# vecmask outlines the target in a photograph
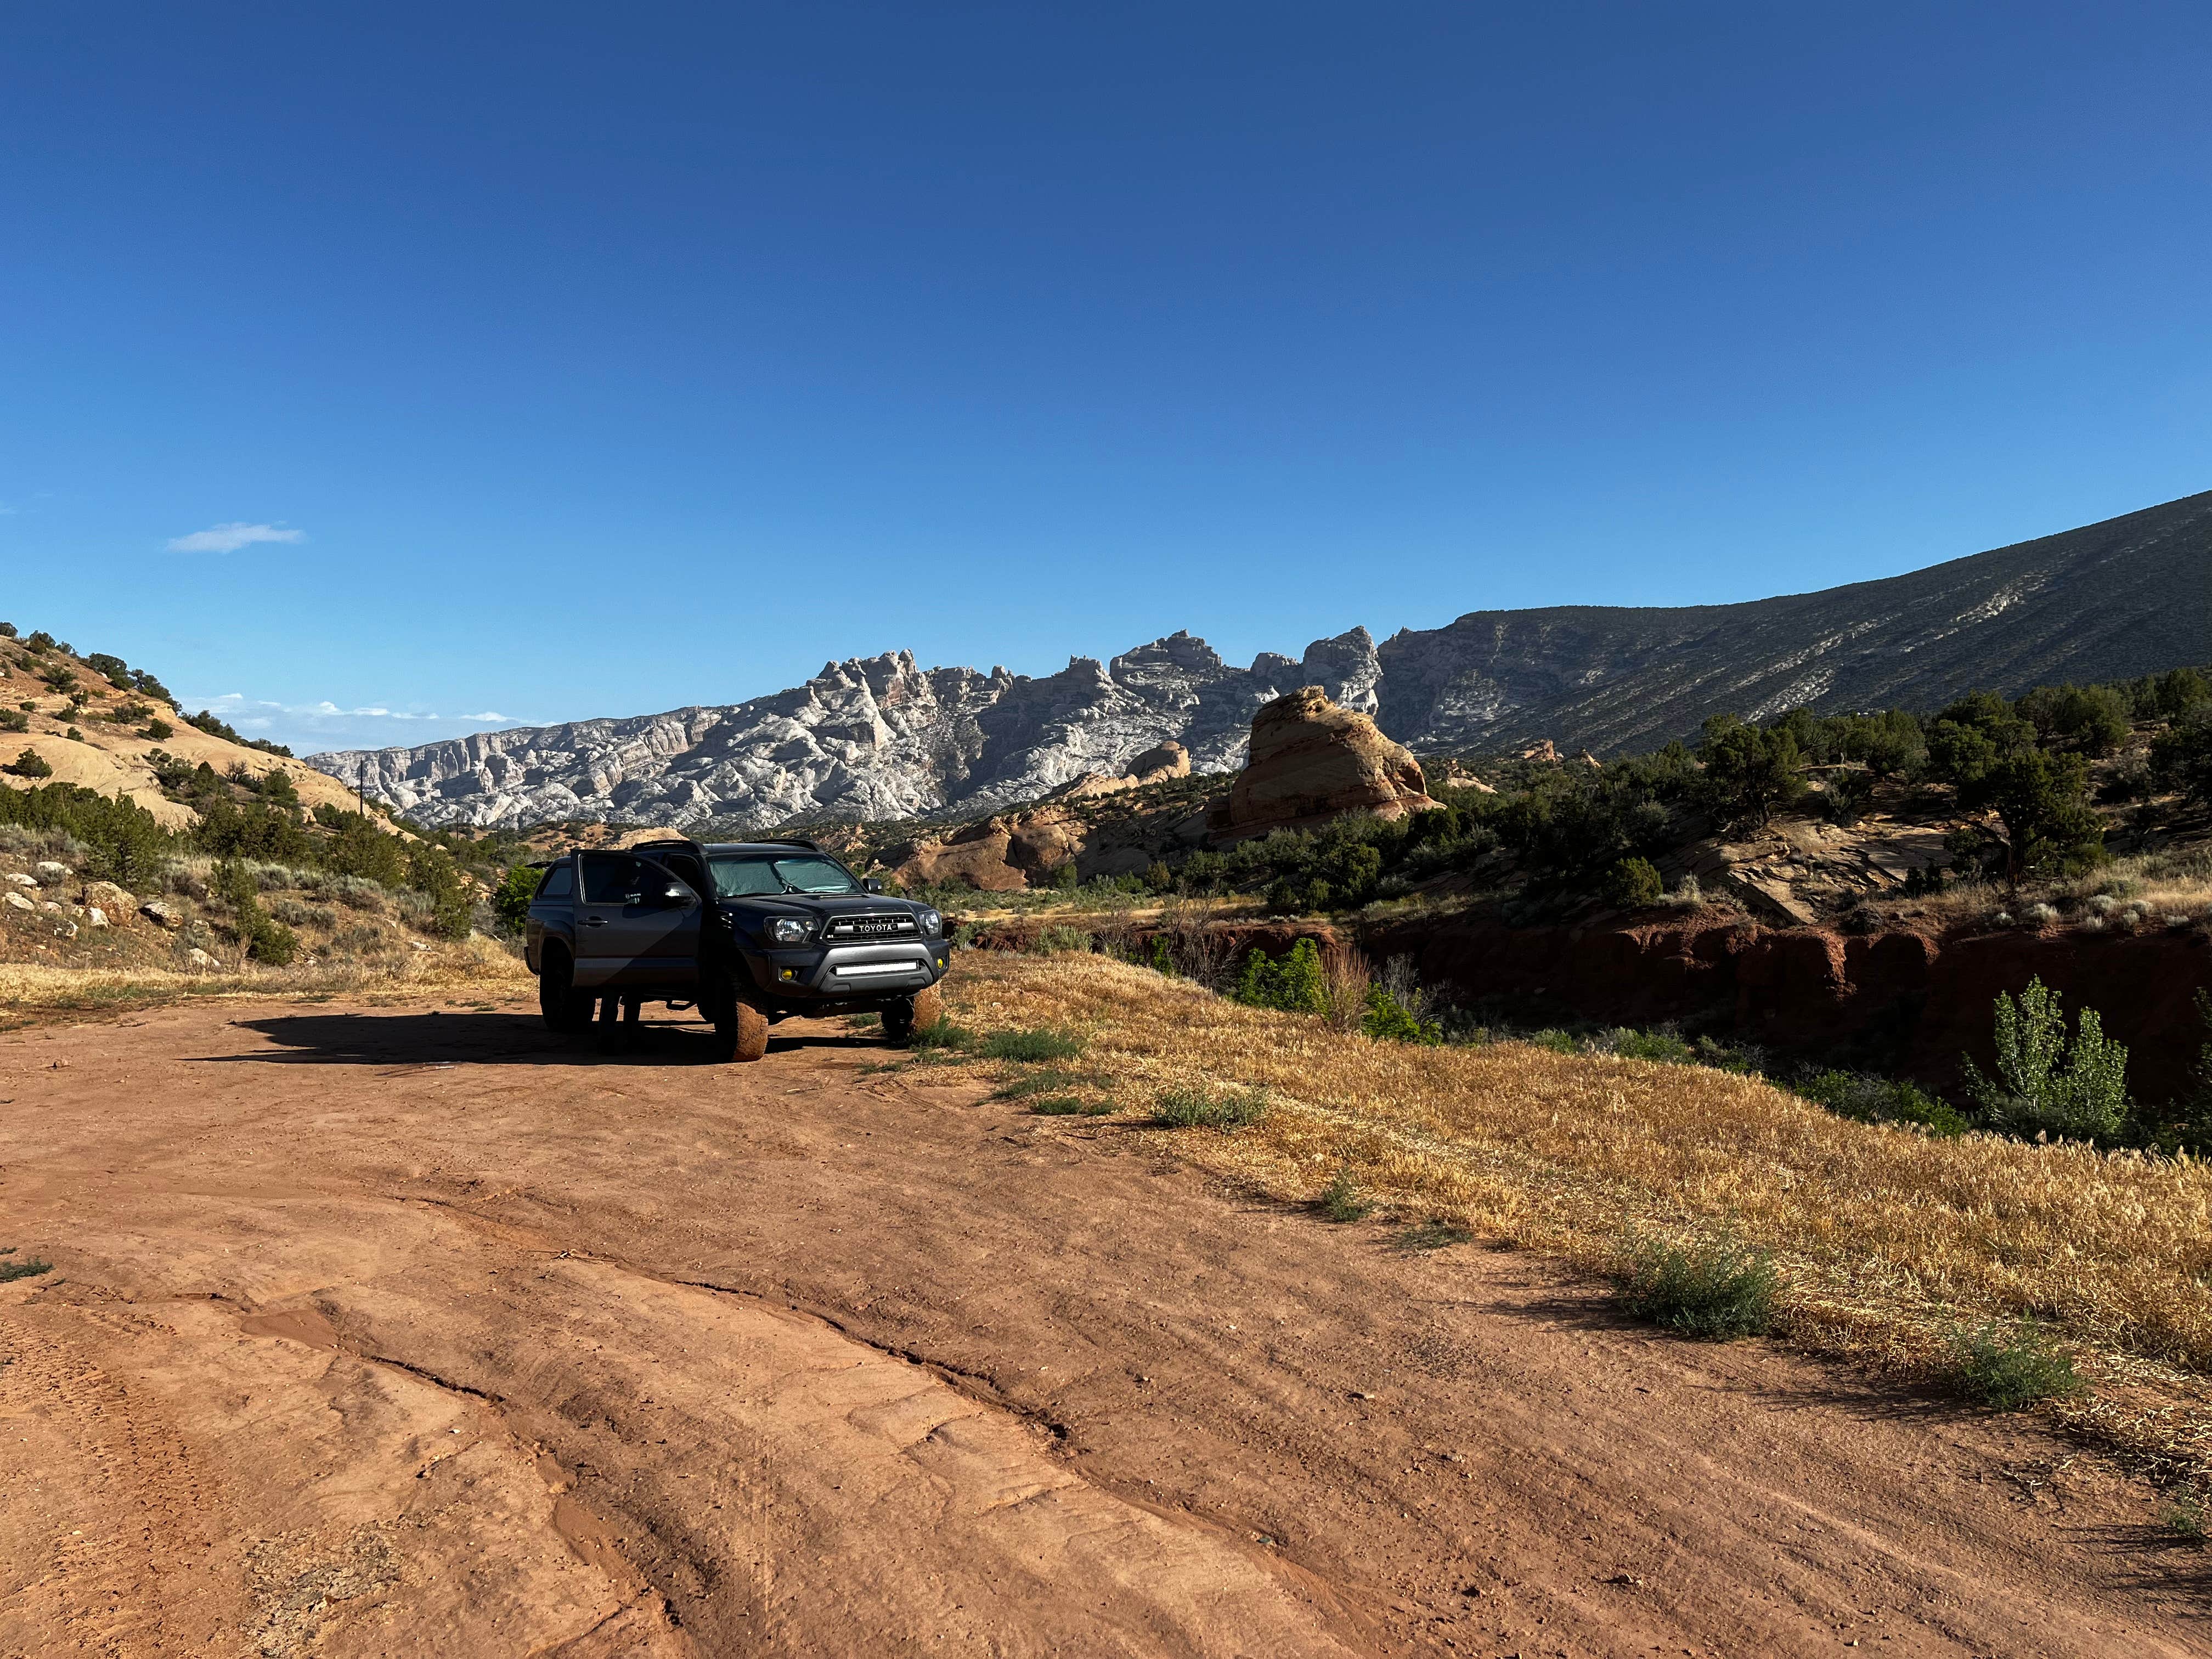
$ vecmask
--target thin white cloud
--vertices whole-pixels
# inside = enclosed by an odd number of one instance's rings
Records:
[[[298,544],[305,540],[303,531],[271,525],[230,522],[171,539],[167,544],[168,551],[228,553],[253,544]]]
[[[251,699],[234,692],[210,697],[183,697],[179,704],[188,710],[206,709],[242,728],[250,722],[264,724],[278,715],[305,721],[361,719],[468,724],[514,722],[514,718],[493,711],[447,717],[435,712],[400,710],[380,705],[344,708],[328,699],[294,705],[268,700]]]

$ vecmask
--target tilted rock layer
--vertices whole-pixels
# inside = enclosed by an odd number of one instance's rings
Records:
[[[1219,839],[1242,839],[1275,829],[1308,826],[1357,811],[1391,818],[1438,805],[1427,795],[1422,769],[1407,749],[1382,735],[1369,715],[1334,704],[1319,686],[1292,691],[1261,708],[1253,720],[1248,760],[1212,827]]]
[[[1378,647],[1364,628],[1310,645],[1302,661],[1268,652],[1239,669],[1186,633],[1042,678],[918,665],[908,652],[829,665],[806,685],[744,703],[485,733],[419,747],[317,755],[313,764],[428,824],[520,825],[563,818],[765,825],[815,815],[874,819],[972,812],[1039,799],[1089,773],[1119,779],[1139,756],[1170,739],[1185,746],[1194,771],[1227,772],[1243,763],[1249,719],[1263,704],[1311,684],[1421,754],[1505,750],[1549,738],[1561,749],[1617,754],[1690,738],[1709,714],[1932,707],[1972,687],[2014,694],[2037,684],[2118,678],[2204,660],[2212,648],[2212,492],[2100,524],[1879,581],[1738,605],[1668,609],[1584,606],[1471,613],[1439,629],[1401,632]]]

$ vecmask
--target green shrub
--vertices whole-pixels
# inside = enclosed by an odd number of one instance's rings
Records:
[[[166,741],[174,735],[174,726],[155,717],[148,720],[142,732],[142,735],[147,739],[155,742]]]
[[[1731,714],[1707,720],[1698,755],[1705,766],[1702,793],[1710,809],[1726,823],[1765,825],[1777,811],[1791,806],[1805,794],[1806,785],[1797,773],[1803,759],[1796,738],[1787,727],[1764,729],[1747,725]]]
[[[467,938],[471,930],[474,904],[472,890],[448,851],[435,844],[419,843],[409,850],[407,884],[424,894],[430,901],[429,931],[438,937],[456,940]]]
[[[1995,807],[2005,831],[2006,878],[2014,884],[2031,874],[2063,875],[2079,873],[2104,860],[2103,823],[2087,801],[2087,768],[2081,755],[2054,756],[2033,749],[1998,758],[1960,787],[1960,804],[1970,808]]]
[[[1363,1195],[1349,1169],[1340,1169],[1315,1204],[1316,1211],[1331,1223],[1346,1224],[1359,1221],[1372,1212],[1376,1206]]]
[[[1071,925],[1055,924],[1041,928],[1030,948],[1037,955],[1060,952],[1090,953],[1093,949],[1095,941],[1092,935],[1088,932]],[[1062,867],[1073,869],[1073,865]]]
[[[6,769],[17,775],[27,778],[45,778],[52,776],[53,768],[33,748],[26,746]]]
[[[1265,1097],[1256,1092],[1214,1091],[1199,1086],[1170,1088],[1157,1098],[1154,1121],[1165,1127],[1237,1128],[1256,1122],[1265,1114]]]
[[[1555,1029],[1547,1029],[1533,1033],[1528,1040],[1532,1045],[1559,1054],[1571,1055],[1581,1053],[1580,1045],[1570,1032]]]
[[[2212,1536],[2212,1521],[2209,1521],[2203,1498],[2193,1493],[2185,1493],[2166,1504],[2160,1514],[2161,1523],[2179,1540],[2193,1547],[2203,1547]]]
[[[494,889],[491,896],[492,908],[502,925],[511,932],[521,933],[526,926],[529,907],[544,872],[541,868],[520,863],[511,866]]]
[[[1078,1096],[1062,1095],[1039,1098],[1030,1107],[1033,1114],[1047,1115],[1109,1115],[1115,1109],[1110,1103],[1087,1101]]]
[[[1288,954],[1279,962],[1272,960],[1263,948],[1255,948],[1245,962],[1234,994],[1236,1000],[1249,1006],[1294,1012],[1319,1013],[1327,1012],[1328,1003],[1318,947],[1313,939],[1303,939],[1297,941]]]
[[[2185,799],[2212,805],[2212,711],[2199,704],[2187,716],[2177,719],[2170,730],[2153,740],[2148,767],[2153,779],[2163,788],[2179,794]]]
[[[167,860],[175,840],[149,811],[123,796],[104,797],[88,788],[64,784],[52,784],[22,790],[0,789],[0,822],[40,830],[58,830],[76,839],[87,847],[85,874],[132,888],[153,878]]]
[[[52,1263],[33,1258],[26,1258],[19,1261],[0,1260],[0,1285],[45,1273],[52,1269]],[[0,1251],[0,1256],[13,1256],[13,1247],[5,1251]]]
[[[2001,992],[1994,1000],[1997,1079],[1988,1079],[1967,1057],[1964,1062],[1969,1090],[1990,1120],[2015,1133],[2033,1133],[2039,1130],[2089,1139],[2108,1139],[2118,1133],[2130,1111],[2125,1080],[2127,1047],[2102,1036],[2100,1018],[2094,1009],[2082,1008],[2069,1040],[2059,995],[2047,988],[2033,977],[2017,1000]]]
[[[1068,1033],[1047,1030],[1008,1030],[992,1032],[983,1039],[980,1051],[982,1058],[1029,1063],[1042,1063],[1072,1059],[1081,1054],[1085,1045],[1083,1038]]]
[[[1972,1127],[1966,1117],[1947,1104],[1925,1094],[1909,1082],[1832,1069],[1791,1085],[1794,1092],[1838,1115],[1864,1121],[1915,1124],[1926,1128],[1934,1135],[1948,1138],[1964,1133]]]
[[[993,1099],[1018,1100],[1067,1090],[1087,1084],[1099,1084],[1099,1079],[1065,1070],[1048,1067],[1020,1077],[994,1091]]]
[[[2033,1320],[2024,1320],[2012,1326],[1991,1322],[1972,1331],[1960,1330],[1952,1333],[1950,1380],[1960,1391],[1978,1402],[1999,1410],[2016,1410],[2047,1399],[2072,1397],[2086,1387],[2076,1373],[2071,1356]]]
[[[27,715],[17,709],[0,709],[0,730],[20,732],[27,731],[29,722]]]
[[[1381,984],[1370,984],[1365,994],[1365,1011],[1362,1018],[1362,1030],[1370,1039],[1430,1045],[1440,1044],[1444,1040],[1441,1024],[1424,1021]]]
[[[1684,1246],[1655,1240],[1633,1240],[1625,1248],[1619,1277],[1620,1301],[1628,1312],[1698,1340],[1725,1340],[1765,1334],[1771,1328],[1778,1279],[1769,1253],[1745,1248],[1723,1237]]]
[[[927,1024],[917,1025],[912,1031],[908,1046],[917,1050],[960,1051],[970,1048],[975,1041],[975,1033],[954,1022],[949,1015],[942,1015]]]
[[[1695,1063],[1698,1058],[1698,1052],[1679,1036],[1662,1030],[1647,1032],[1621,1026],[1607,1031],[1600,1041],[1604,1050],[1618,1056],[1678,1064]]]
[[[401,885],[408,877],[404,843],[361,813],[344,811],[325,804],[315,809],[315,822],[331,832],[319,848],[320,862],[335,874],[362,878],[391,888]]]
[[[248,956],[273,968],[289,965],[298,952],[297,939],[292,930],[269,915],[259,903],[260,884],[253,871],[237,860],[219,860],[211,874],[211,891],[231,908],[233,931]]]
[[[1657,903],[1664,891],[1663,883],[1656,866],[1644,858],[1632,857],[1617,861],[1608,871],[1601,887],[1601,897],[1610,908],[1625,910],[1640,908]]]

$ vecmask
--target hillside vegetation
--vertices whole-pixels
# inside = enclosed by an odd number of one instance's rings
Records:
[[[11,623],[0,627],[0,960],[21,969],[9,980],[15,1002],[45,1003],[161,983],[164,976],[284,973],[339,983],[364,975],[418,976],[442,963],[494,973],[508,955],[483,938],[502,926],[488,899],[513,850],[496,838],[413,830],[375,809],[364,813],[343,788],[276,746],[245,739],[209,714],[185,714],[157,678],[103,653],[80,653],[42,632],[21,638]]]

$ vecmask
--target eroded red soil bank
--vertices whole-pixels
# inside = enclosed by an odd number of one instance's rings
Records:
[[[2130,1083],[2138,1098],[2159,1102],[2184,1092],[2207,1037],[2192,1006],[2196,991],[2212,987],[2212,938],[2199,928],[2142,933],[1961,929],[1942,933],[1895,932],[1857,938],[1820,929],[1771,929],[1740,919],[1632,926],[1513,927],[1480,910],[1448,918],[1410,920],[1346,930],[1316,923],[1232,924],[1218,929],[1224,954],[1239,955],[1257,945],[1278,952],[1302,936],[1327,940],[1350,935],[1374,961],[1411,957],[1422,981],[1462,1006],[1492,1006],[1518,1024],[1574,1019],[1643,1026],[1676,1021],[1696,1033],[1768,1045],[1791,1055],[1874,1067],[1956,1094],[1965,1054],[1987,1069],[1991,1059],[1991,1006],[1998,992],[2018,993],[2035,975],[2065,995],[2068,1008],[2096,1007],[2108,1032],[2131,1048]],[[991,929],[980,943],[1018,949],[1038,925],[1012,924]],[[1153,929],[1136,927],[1131,942],[1149,950]]]

